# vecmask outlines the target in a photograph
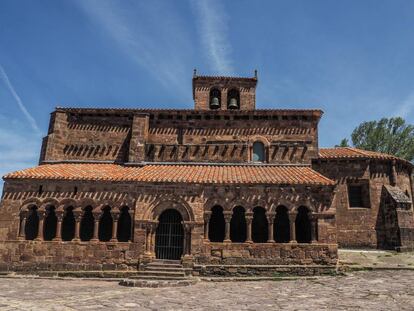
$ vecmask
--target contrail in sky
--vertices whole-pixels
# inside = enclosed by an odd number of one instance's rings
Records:
[[[19,108],[23,113],[29,122],[32,128],[39,134],[41,133],[41,132],[35,120],[29,112],[23,103],[21,99],[15,90],[8,77],[3,67],[0,64],[0,77],[14,98]]]

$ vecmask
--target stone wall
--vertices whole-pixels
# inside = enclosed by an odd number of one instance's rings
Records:
[[[189,184],[139,184],[115,182],[91,182],[44,180],[6,180],[0,208],[0,247],[3,265],[9,268],[16,265],[17,269],[50,267],[56,269],[66,262],[69,269],[125,269],[136,264],[147,247],[150,256],[154,257],[154,226],[151,230],[148,224],[156,224],[159,216],[164,210],[171,208],[179,211],[186,225],[191,231],[191,255],[197,259],[208,260],[212,253],[206,242],[205,229],[205,212],[211,212],[212,206],[221,205],[230,216],[235,206],[241,206],[246,209],[246,214],[252,215],[253,209],[258,206],[263,207],[272,216],[277,206],[283,205],[293,212],[300,206],[306,206],[309,210],[310,215],[316,219],[318,244],[298,245],[272,243],[242,243],[221,243],[225,253],[234,250],[238,252],[250,252],[245,258],[245,263],[278,263],[282,264],[307,263],[330,264],[323,252],[334,253],[330,245],[336,243],[335,211],[331,206],[333,187],[311,186],[288,186],[243,185],[222,186]],[[95,215],[101,213],[103,207],[109,206],[112,212],[117,213],[121,206],[128,206],[131,210],[133,218],[133,232],[131,242],[127,243],[116,242],[44,241],[18,241],[22,210],[29,205],[36,205],[39,211],[44,211],[47,206],[53,205],[62,212],[71,203],[75,212],[81,215],[84,207],[91,206]],[[237,262],[242,263],[244,258],[239,258]],[[214,261],[216,257],[212,256],[210,260]]]
[[[410,169],[406,165],[397,163],[396,168],[396,176],[392,177],[392,160],[385,160],[350,159],[346,160],[313,160],[313,167],[315,170],[337,182],[335,199],[333,201],[336,211],[337,232],[338,244],[342,247],[370,247],[374,248],[381,247],[382,243],[381,238],[383,229],[378,226],[380,222],[380,211],[383,187],[392,184],[394,179],[397,186],[404,191],[407,190],[408,195],[412,197],[412,188],[410,178]],[[370,203],[363,207],[349,207],[348,184],[356,184],[367,184],[367,191],[363,191],[364,199]],[[411,205],[410,212],[401,217],[401,223],[409,221],[411,228],[413,217]]]
[[[96,271],[107,270],[136,270],[138,265],[138,259],[142,251],[141,247],[136,243],[102,242],[95,243],[83,242],[64,242],[42,241],[24,241],[10,240],[10,241],[0,241],[0,270],[5,271],[28,271],[32,272],[48,270],[61,271],[68,270],[72,271],[81,270],[92,270]]]
[[[336,244],[329,244],[275,243],[204,243],[203,248],[203,254],[195,258],[197,264],[224,265],[241,265],[252,264],[261,265],[265,264],[274,265],[310,265],[314,264],[323,265],[336,265],[338,256]]]
[[[261,111],[230,111],[158,110],[74,109],[59,108],[52,114],[49,132],[43,143],[40,162],[76,160],[138,163],[143,161],[158,162],[217,162],[246,163],[252,161],[252,145],[257,140],[264,144],[266,156],[265,162],[283,164],[295,163],[308,164],[317,156],[318,149],[317,128],[321,112],[317,111],[291,111],[287,110]]]

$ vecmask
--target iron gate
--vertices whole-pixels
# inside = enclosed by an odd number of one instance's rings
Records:
[[[156,258],[161,259],[172,259],[177,260],[181,258],[183,252],[184,234],[182,222],[182,218],[179,212],[172,209],[168,209],[161,214],[159,218],[159,223],[156,232],[155,250],[156,254]]]

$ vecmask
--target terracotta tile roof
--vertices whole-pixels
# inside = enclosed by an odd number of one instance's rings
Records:
[[[5,179],[30,179],[75,180],[114,181],[177,183],[225,184],[295,184],[318,185],[333,185],[334,182],[306,166],[235,165],[209,165],[173,164],[169,165],[163,164],[149,164],[142,167],[134,167],[111,164],[62,163],[58,164],[46,164],[8,174],[3,177]]]
[[[178,114],[183,113],[208,114],[221,114],[225,115],[238,114],[243,114],[248,113],[253,115],[257,114],[259,115],[265,113],[290,113],[294,114],[301,113],[323,113],[322,109],[266,109],[244,110],[202,110],[188,109],[148,108],[109,108],[79,107],[63,107],[60,106],[56,107],[56,111],[66,112],[85,113],[174,113]]]
[[[338,147],[334,148],[319,148],[319,157],[323,159],[356,159],[354,158],[370,159],[397,160],[412,165],[409,161],[392,155],[383,153],[370,151],[349,147]]]

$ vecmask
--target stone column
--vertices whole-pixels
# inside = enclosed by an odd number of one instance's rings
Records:
[[[113,220],[112,231],[112,236],[110,241],[112,242],[116,242],[118,241],[117,238],[118,224],[119,216],[119,212],[111,212],[112,220]]]
[[[35,240],[38,241],[43,241],[44,224],[45,212],[43,211],[38,211],[39,222],[38,225],[38,234]]]
[[[224,242],[231,242],[230,235],[230,224],[232,216],[232,212],[230,211],[224,211],[223,214],[224,214],[225,222],[225,237]]]
[[[151,224],[151,239],[150,246],[151,246],[150,250],[151,254],[153,254],[155,257],[155,237],[158,224],[158,221],[153,221]]]
[[[245,217],[246,221],[246,234],[247,232],[246,238],[246,242],[249,243],[253,243],[252,238],[252,226],[253,214],[251,213],[246,213]]]
[[[151,223],[146,223],[145,226],[146,231],[146,235],[145,252],[148,254],[152,253],[151,252],[151,237],[152,227]]]
[[[80,223],[82,218],[82,214],[81,211],[74,211],[75,225],[75,235],[73,240],[71,241],[80,241]]]
[[[297,243],[296,238],[296,229],[295,224],[297,213],[298,212],[289,212],[289,216],[290,232],[290,239],[289,243]]]
[[[23,211],[21,214],[21,219],[19,227],[18,240],[25,240],[25,229],[28,212],[27,211]]]
[[[210,211],[205,211],[204,214],[204,240],[208,241],[209,239],[209,223],[211,216],[212,212]]]
[[[131,243],[134,239],[134,223],[135,225],[134,212],[130,209],[129,208],[128,212],[130,216],[131,222],[131,229],[129,241],[131,241]]]
[[[55,239],[54,237],[53,241],[62,241],[61,234],[61,230],[63,218],[63,212],[59,211],[60,212],[56,212],[57,221],[56,234]]]
[[[317,224],[318,220],[316,215],[310,215],[311,233],[311,243],[317,243]]]
[[[191,256],[191,234],[193,226],[193,224],[184,222],[183,224],[184,228],[185,235],[184,244],[184,255],[187,256]]]
[[[99,233],[99,227],[100,213],[93,213],[94,221],[94,226],[93,239],[92,237],[91,242],[98,242],[99,240],[99,236],[98,231]]]
[[[275,213],[271,212],[269,212],[267,213],[268,227],[268,238],[267,242],[270,243],[275,243],[273,235],[274,227],[274,223]]]

